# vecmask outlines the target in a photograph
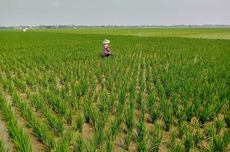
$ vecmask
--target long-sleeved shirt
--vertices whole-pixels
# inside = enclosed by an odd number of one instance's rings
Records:
[[[111,54],[111,53],[107,45],[104,45],[103,48],[103,53],[102,51],[103,56],[107,56]]]

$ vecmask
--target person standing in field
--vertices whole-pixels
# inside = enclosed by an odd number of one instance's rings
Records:
[[[112,54],[109,48],[110,48],[110,44],[109,46],[110,42],[110,40],[106,39],[103,41],[103,50],[102,54],[104,57],[108,57],[108,56],[112,55]]]

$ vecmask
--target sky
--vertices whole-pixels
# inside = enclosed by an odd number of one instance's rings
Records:
[[[230,25],[230,0],[0,0],[0,26],[33,25],[85,25],[171,25],[190,24],[194,25],[209,24],[225,24]]]

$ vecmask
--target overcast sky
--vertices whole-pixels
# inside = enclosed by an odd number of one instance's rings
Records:
[[[164,25],[187,24],[230,24],[230,0],[0,0],[0,26],[19,25],[64,24],[87,25],[152,25]]]

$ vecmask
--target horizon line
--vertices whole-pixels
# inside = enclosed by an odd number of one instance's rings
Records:
[[[74,24],[42,24],[38,25],[0,25],[1,29],[3,27],[40,27],[44,26],[51,27],[61,27],[59,26],[68,27],[172,27],[179,26],[190,27],[195,26],[193,27],[200,26],[213,26],[218,27],[218,26],[223,27],[227,27],[229,26],[230,28],[230,24],[179,24],[163,25],[165,24],[159,25],[153,25],[155,24],[150,25],[146,24],[140,25],[136,24],[138,25],[127,25],[111,24],[104,25],[102,24],[97,24],[93,25],[81,24],[78,25]]]

